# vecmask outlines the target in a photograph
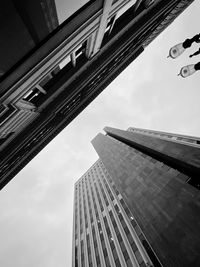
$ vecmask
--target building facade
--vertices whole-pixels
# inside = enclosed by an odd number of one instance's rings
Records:
[[[73,247],[73,267],[82,266],[153,266],[157,267],[164,266],[199,266],[200,262],[199,250],[200,246],[200,200],[199,195],[200,183],[199,179],[200,167],[200,151],[199,144],[190,141],[200,139],[198,138],[135,128],[130,128],[126,131],[105,127],[106,135],[99,134],[91,141],[100,158],[75,184],[74,201]],[[179,161],[184,161],[188,164],[184,169]],[[183,137],[184,141],[176,139]]]
[[[25,56],[32,50],[51,33],[54,29],[58,27],[58,20],[57,13],[54,0],[33,0],[2,0],[0,4],[0,28],[1,38],[0,61],[0,71],[1,69],[0,78],[4,75],[20,61]]]
[[[27,38],[19,36],[29,47],[23,51],[23,55],[15,53],[19,58],[10,63],[5,69],[0,67],[0,121],[0,188],[2,188],[40,151],[86,107],[133,61],[144,51],[145,47],[171,23],[191,4],[194,0],[156,0],[152,1],[146,0],[97,0],[89,1],[61,24],[57,25],[55,5],[54,0],[44,1],[20,1],[8,0],[6,5],[2,5],[2,11],[5,15],[3,6],[7,7],[6,13],[12,13],[13,20],[3,24],[12,29],[13,24],[24,30],[18,31]],[[7,40],[0,56],[3,60],[9,52],[15,43],[21,45],[16,35],[12,34],[12,40]],[[3,28],[6,37],[8,31]]]

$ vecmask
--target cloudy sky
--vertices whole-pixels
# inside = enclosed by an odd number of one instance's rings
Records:
[[[200,10],[200,1],[195,1],[186,11],[145,50],[143,54],[109,85],[103,93],[94,101],[33,160],[0,192],[0,266],[5,267],[53,267],[57,266],[62,267],[71,266],[71,246],[73,199],[73,184],[96,160],[97,156],[90,142],[93,137],[107,125],[124,129],[132,126],[198,136],[200,136],[200,106],[199,102],[200,96],[200,74],[196,73],[186,79],[176,76],[182,66],[200,61],[200,55],[191,59],[187,56],[198,49],[199,45],[194,45],[177,60],[167,59],[169,48],[175,44],[181,42],[199,32],[199,27],[198,23]],[[64,6],[62,0],[57,0],[57,4],[60,20],[86,1],[73,0],[74,5],[69,10]]]

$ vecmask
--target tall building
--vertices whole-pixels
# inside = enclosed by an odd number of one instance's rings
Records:
[[[1,38],[0,61],[0,68],[1,72],[0,77],[5,74],[16,64],[32,50],[56,28],[58,27],[58,20],[57,13],[54,0],[19,0],[1,0],[0,5],[0,28]]]
[[[200,200],[199,196],[200,182],[200,138],[134,128],[130,128],[126,131],[105,127],[106,135],[99,134],[91,141],[99,156],[97,162],[75,183],[74,201],[73,246],[73,267],[82,266],[129,266],[144,266],[196,267],[200,265]]]
[[[15,175],[89,104],[133,61],[142,53],[147,46],[191,4],[194,0],[117,0],[93,0],[89,1],[61,24],[57,26],[57,18],[54,0],[43,1],[19,0],[3,0],[0,13],[1,17],[0,32],[3,40],[0,55],[0,156],[0,189],[4,187]]]

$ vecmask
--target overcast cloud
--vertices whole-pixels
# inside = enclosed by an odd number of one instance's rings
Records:
[[[166,30],[145,50],[143,54],[109,85],[103,93],[95,100],[33,160],[0,192],[0,234],[1,238],[0,261],[0,266],[5,267],[53,267],[57,266],[62,267],[71,266],[71,245],[73,201],[73,184],[96,160],[97,156],[90,142],[98,132],[103,130],[105,125],[125,129],[131,126],[160,130],[184,134],[200,136],[200,107],[199,103],[200,95],[199,83],[200,79],[200,72],[186,79],[176,76],[182,66],[198,62],[200,56],[189,59],[188,55],[198,49],[198,45],[192,47],[190,52],[185,52],[178,60],[166,59],[170,47],[199,32],[198,22],[200,10],[200,2],[196,1]],[[59,4],[61,9],[65,10],[61,0]],[[63,13],[59,10],[59,15]]]

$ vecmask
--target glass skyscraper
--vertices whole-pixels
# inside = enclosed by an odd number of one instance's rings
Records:
[[[135,128],[130,128],[126,131],[105,127],[106,135],[99,134],[93,139],[92,143],[99,156],[97,162],[75,183],[74,204],[73,247],[73,267],[82,266],[114,266],[198,266],[200,262],[199,250],[200,246],[200,208],[199,187],[200,159],[199,138],[153,131]]]

